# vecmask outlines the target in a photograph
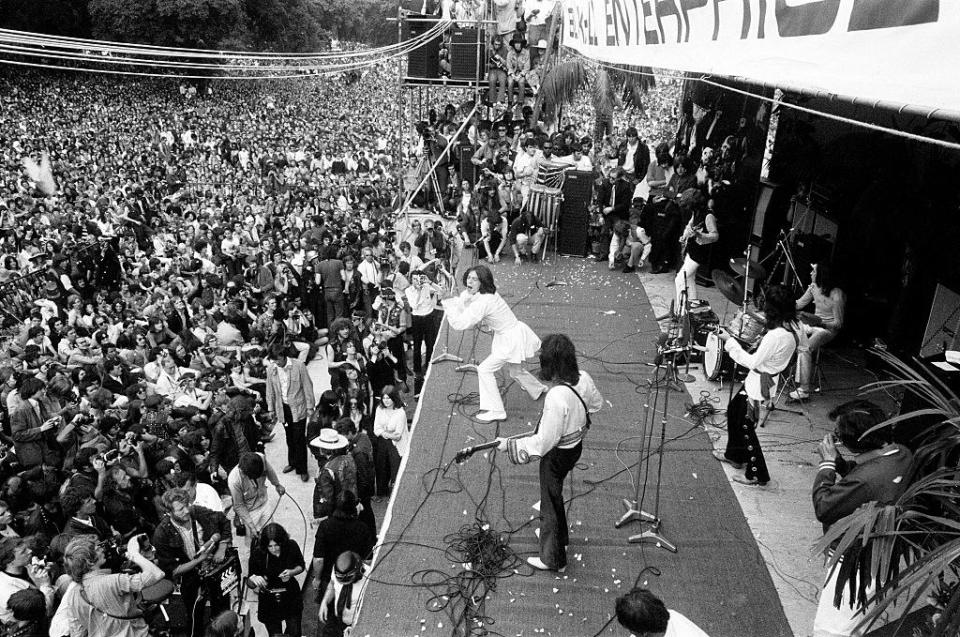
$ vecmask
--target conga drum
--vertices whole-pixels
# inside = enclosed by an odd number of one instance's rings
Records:
[[[535,216],[546,230],[550,232],[556,231],[557,227],[561,197],[561,189],[537,184],[531,186],[528,202],[528,208]]]

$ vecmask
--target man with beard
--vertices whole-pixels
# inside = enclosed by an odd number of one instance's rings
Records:
[[[200,637],[204,631],[204,616],[205,604],[197,604],[201,583],[199,568],[208,558],[215,563],[222,563],[226,558],[226,552],[233,542],[229,522],[224,514],[191,504],[190,494],[186,490],[173,488],[166,491],[161,498],[167,513],[153,533],[152,543],[156,550],[157,562],[168,578],[180,582],[182,599],[186,607],[192,610],[192,637]],[[211,616],[227,609],[211,605]]]

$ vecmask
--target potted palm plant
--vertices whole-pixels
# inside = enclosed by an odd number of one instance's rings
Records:
[[[910,393],[919,406],[889,419],[873,428],[896,428],[898,438],[909,437],[914,456],[909,486],[896,502],[884,505],[872,501],[831,526],[817,544],[814,551],[828,554],[828,568],[840,567],[833,603],[838,603],[844,592],[860,608],[865,609],[860,627],[865,632],[882,623],[893,607],[904,617],[924,606],[932,606],[935,612],[912,634],[925,637],[953,637],[960,634],[960,588],[957,584],[960,573],[960,404],[960,398],[948,386],[922,366],[912,366],[887,351],[875,351],[889,370],[891,378],[867,385],[863,390]],[[897,629],[894,634],[908,634]]]

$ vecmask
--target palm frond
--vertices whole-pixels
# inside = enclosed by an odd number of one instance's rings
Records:
[[[623,100],[626,106],[630,106],[642,111],[643,107],[642,101],[644,94],[654,87],[656,83],[651,67],[647,67],[632,65],[623,65],[624,78],[623,87]]]
[[[575,98],[578,92],[584,88],[587,82],[587,70],[581,57],[575,57],[557,64],[550,72],[543,76],[533,111],[538,113],[540,109],[549,114],[555,113],[560,106],[571,103]]]
[[[591,96],[594,109],[598,116],[605,116],[612,113],[617,105],[617,100],[615,84],[610,72],[606,69],[601,67],[596,70],[594,79],[591,84],[592,92]]]
[[[865,630],[879,622],[892,604],[905,604],[900,612],[905,615],[922,602],[936,583],[955,582],[960,562],[960,469],[956,466],[960,451],[960,398],[922,365],[912,365],[886,352],[874,352],[883,360],[892,378],[865,386],[863,391],[900,391],[913,394],[921,401],[921,408],[893,416],[868,431],[896,427],[912,435],[913,461],[906,487],[895,503],[869,502],[830,526],[813,550],[826,553],[828,566],[837,569],[837,586],[831,593],[837,606],[845,595],[863,613],[859,630]],[[954,586],[941,596],[942,614],[936,635],[955,635],[960,624],[960,587]]]

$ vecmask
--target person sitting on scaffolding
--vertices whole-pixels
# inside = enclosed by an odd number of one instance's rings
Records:
[[[505,100],[507,87],[507,62],[508,50],[501,35],[495,35],[492,39],[489,51],[488,66],[488,72],[487,76],[489,87],[486,100],[486,104],[491,107],[499,104]]]
[[[530,55],[525,39],[521,33],[516,32],[510,42],[510,49],[507,55],[507,97],[509,105],[523,104],[525,100],[525,94],[527,83],[527,77],[531,69]],[[513,93],[514,87],[517,87],[517,96],[514,100]]]

